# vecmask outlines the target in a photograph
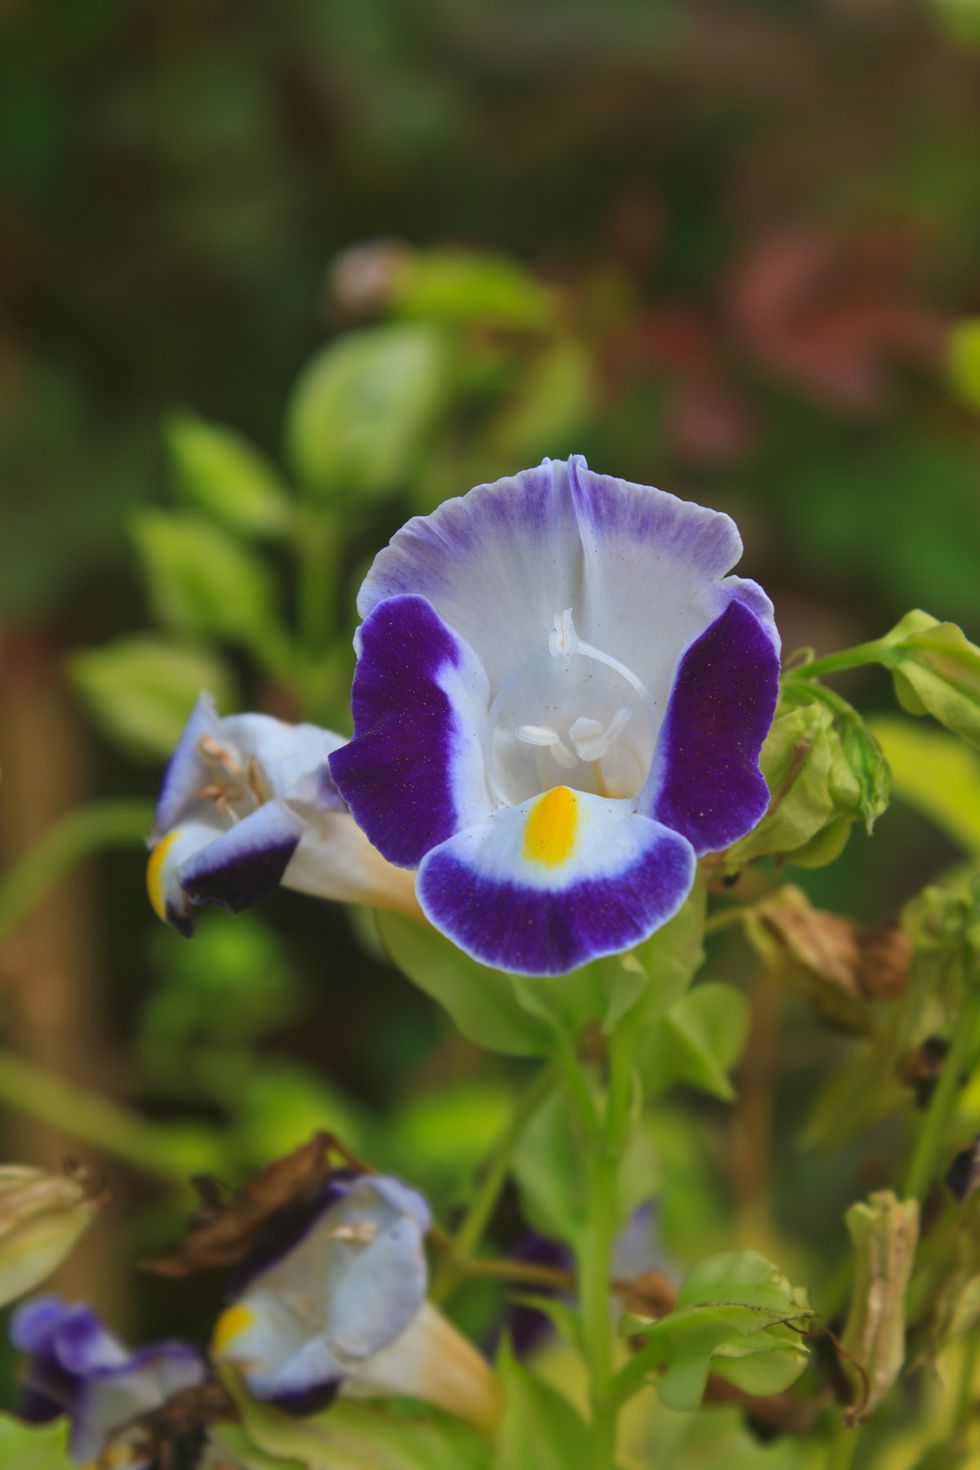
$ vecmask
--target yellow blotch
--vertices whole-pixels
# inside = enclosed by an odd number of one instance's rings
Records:
[[[524,855],[527,859],[549,866],[556,866],[566,861],[573,853],[579,820],[577,793],[564,786],[554,788],[542,796],[531,809],[527,821],[524,838]]]
[[[158,843],[153,849],[148,862],[146,877],[147,891],[152,907],[160,919],[167,921],[164,876],[164,869],[167,855],[179,834],[179,829],[175,829]]]
[[[212,1340],[212,1351],[218,1357],[228,1348],[232,1341],[251,1326],[255,1316],[250,1309],[242,1305],[236,1305],[224,1310],[216,1324]]]

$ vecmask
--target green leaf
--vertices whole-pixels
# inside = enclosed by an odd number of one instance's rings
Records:
[[[658,1390],[662,1403],[675,1410],[693,1410],[699,1405],[711,1372],[739,1386],[752,1385],[747,1391],[775,1392],[793,1382],[805,1365],[807,1354],[796,1329],[811,1316],[806,1291],[792,1287],[784,1274],[756,1251],[716,1253],[691,1270],[681,1289],[675,1310],[653,1323],[627,1317],[623,1329],[629,1336],[643,1336],[643,1345],[633,1363],[624,1371],[635,1382],[638,1369],[659,1367],[664,1371]]]
[[[589,1431],[575,1408],[555,1388],[530,1372],[515,1359],[509,1349],[504,1348],[498,1365],[505,1393],[505,1406],[492,1465],[494,1470],[568,1470],[582,1463],[583,1446],[587,1444]]]
[[[591,1144],[564,1092],[556,1092],[541,1104],[523,1131],[514,1156],[514,1174],[520,1188],[526,1216],[542,1236],[574,1245],[579,1240],[587,1219],[587,1179],[583,1161]]]
[[[223,1376],[240,1410],[245,1433],[258,1450],[309,1470],[489,1470],[489,1448],[484,1440],[462,1423],[434,1411],[423,1415],[414,1409],[402,1411],[394,1406],[368,1407],[342,1398],[322,1414],[304,1418],[286,1415],[247,1396],[232,1375]]]
[[[139,754],[158,758],[171,753],[201,690],[212,692],[220,708],[234,707],[235,697],[229,673],[220,659],[204,651],[176,646],[148,635],[129,637],[72,655],[68,664],[72,681],[98,724],[110,736]]]
[[[512,1055],[536,1056],[549,1054],[552,1048],[552,1031],[543,1021],[533,1018],[516,997],[511,976],[489,969],[472,960],[431,926],[389,911],[379,912],[376,918],[384,946],[399,970],[444,1007],[462,1033],[484,1048]]]
[[[947,349],[947,366],[950,380],[955,391],[964,403],[980,412],[980,318],[972,318],[959,323],[950,333]],[[966,0],[974,12],[977,39],[980,40],[980,3],[976,0]]]
[[[251,537],[277,537],[289,529],[294,520],[294,508],[287,489],[272,462],[244,438],[231,430],[190,414],[175,414],[166,421],[165,436],[178,488],[196,506],[231,529]]]
[[[68,1453],[69,1427],[68,1419],[60,1419],[40,1427],[27,1425],[9,1415],[0,1415],[0,1464],[18,1470],[72,1470],[74,1463]]]
[[[644,1079],[648,1096],[657,1094],[678,1083],[688,1083],[727,1103],[733,1100],[734,1092],[727,1073],[739,1058],[748,1033],[749,1015],[745,998],[733,986],[719,982],[701,983],[680,1000],[650,1028],[638,1048],[637,1065]]]
[[[513,393],[488,433],[488,449],[506,463],[533,463],[547,453],[555,457],[563,451],[571,451],[582,442],[582,434],[595,412],[591,357],[583,346],[572,340],[560,340],[547,346],[527,363]]]
[[[955,624],[940,622],[924,612],[917,610],[906,615],[882,641],[880,660],[892,673],[899,702],[909,713],[920,715],[926,713],[964,738],[980,746],[980,647],[970,642]]]
[[[550,325],[555,313],[555,294],[507,256],[484,252],[444,249],[412,253],[403,258],[394,279],[391,305],[396,315],[454,326],[480,325],[536,332]]]
[[[898,717],[882,717],[871,722],[871,729],[882,746],[892,771],[896,795],[922,812],[968,853],[980,855],[980,761],[972,748],[943,730],[938,730]]]
[[[174,513],[153,509],[142,509],[133,518],[133,536],[144,567],[153,608],[160,621],[182,632],[207,635],[249,645],[262,644],[276,620],[273,583],[266,565],[254,553],[213,524],[195,513]]]
[[[448,386],[448,365],[442,341],[435,332],[421,325],[382,325],[343,337],[324,348],[305,368],[295,387],[287,411],[286,441],[289,458],[304,486],[320,496],[352,498],[381,496],[409,480],[416,469],[420,452],[444,401]]]

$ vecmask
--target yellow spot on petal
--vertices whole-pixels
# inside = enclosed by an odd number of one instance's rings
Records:
[[[579,820],[577,793],[562,785],[547,792],[532,807],[528,816],[524,839],[524,855],[527,859],[549,866],[556,866],[566,861],[573,852]]]
[[[148,895],[154,910],[160,919],[167,921],[164,870],[167,855],[179,834],[179,829],[175,829],[159,842],[153,849],[148,862],[146,878]]]
[[[212,1350],[216,1356],[222,1355],[236,1337],[247,1330],[253,1324],[254,1314],[250,1309],[242,1305],[235,1305],[225,1310],[217,1321],[212,1340]]]

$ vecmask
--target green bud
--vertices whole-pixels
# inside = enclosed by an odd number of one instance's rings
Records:
[[[87,1227],[103,1202],[100,1190],[83,1174],[57,1174],[26,1166],[0,1166],[0,1307],[36,1288],[58,1267]]]
[[[854,1281],[850,1313],[841,1344],[848,1357],[844,1362],[855,1388],[855,1401],[848,1416],[856,1423],[867,1419],[890,1391],[905,1360],[905,1295],[914,1260],[919,1228],[919,1208],[917,1200],[899,1200],[892,1191],[881,1191],[850,1207],[844,1218],[854,1247]]]
[[[892,672],[898,701],[908,712],[916,715],[929,714],[940,723],[980,746],[980,648],[968,640],[960,628],[951,623],[942,623],[918,609],[905,616],[882,641],[881,662]]]

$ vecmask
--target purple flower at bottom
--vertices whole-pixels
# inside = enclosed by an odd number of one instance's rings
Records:
[[[39,1297],[17,1309],[11,1321],[11,1338],[16,1349],[30,1355],[25,1375],[25,1417],[43,1421],[64,1413],[71,1421],[70,1449],[73,1460],[85,1465],[97,1459],[117,1433],[136,1420],[162,1407],[176,1393],[202,1384],[207,1372],[201,1354],[181,1342],[163,1342],[130,1352],[108,1332],[96,1314],[86,1305],[67,1303],[56,1297]]]
[[[778,690],[779,646],[770,600],[756,583],[726,575],[742,554],[738,530],[729,518],[661,491],[590,471],[579,455],[474,489],[409,522],[376,558],[358,596],[357,664],[352,691],[354,738],[328,758],[335,784],[370,842],[390,863],[418,869],[416,896],[431,923],[479,962],[522,974],[560,974],[643,941],[676,912],[692,886],[697,856],[730,845],[759,822],[769,799],[758,756],[773,717]]]

